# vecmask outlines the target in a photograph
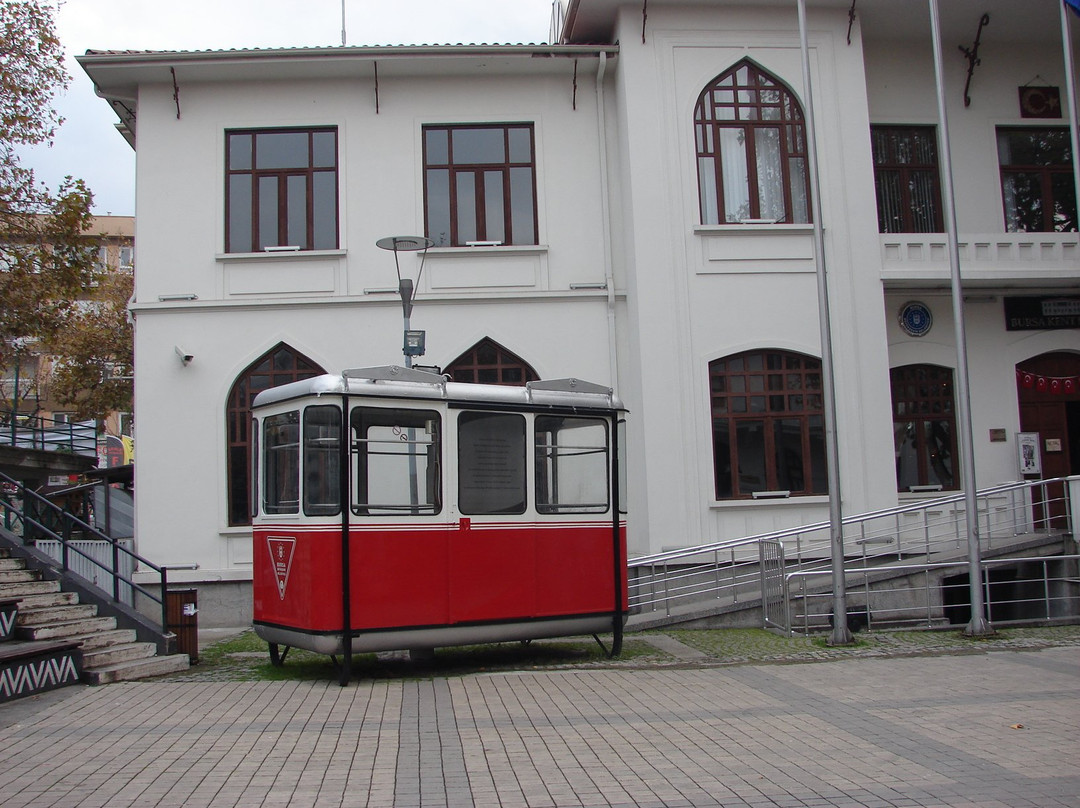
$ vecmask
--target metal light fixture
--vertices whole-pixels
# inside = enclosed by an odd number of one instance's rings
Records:
[[[392,236],[379,239],[376,243],[376,247],[393,252],[398,281],[398,292],[402,305],[404,328],[403,352],[407,369],[412,366],[412,357],[425,355],[425,332],[411,329],[410,321],[416,289],[422,275],[427,249],[434,244],[433,240],[420,236]],[[421,251],[421,260],[415,283],[412,278],[402,276],[398,256],[399,252],[416,252]]]

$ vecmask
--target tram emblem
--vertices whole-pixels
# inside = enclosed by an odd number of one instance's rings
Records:
[[[290,537],[277,537],[269,536],[267,541],[271,559],[271,564],[274,572],[280,599],[284,599],[294,552],[296,540]]]

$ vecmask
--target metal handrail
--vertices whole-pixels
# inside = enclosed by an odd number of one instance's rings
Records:
[[[8,409],[0,415],[0,441],[14,447],[68,452],[76,455],[97,457],[97,430],[94,422],[82,422],[60,421],[38,415],[25,415]]]
[[[727,598],[735,603],[749,589],[756,598],[761,592],[759,547],[768,541],[784,545],[787,565],[794,570],[824,569],[830,567],[831,541],[828,522],[822,521],[772,532],[632,558],[628,563],[631,610],[664,612],[669,615],[677,605]],[[842,524],[850,565],[865,569],[898,563],[919,555],[929,561],[962,551],[966,544],[966,513],[964,496],[962,492],[934,497],[923,501],[846,517]],[[1050,505],[1063,501],[1068,530],[1072,531],[1069,482],[1080,482],[1080,476],[998,484],[977,491],[977,513],[982,547],[987,550],[1019,535],[1051,533]],[[1041,509],[1041,516],[1031,508]]]
[[[122,544],[119,539],[111,537],[52,502],[45,497],[27,488],[16,480],[0,472],[0,483],[13,488],[14,494],[22,499],[23,507],[17,508],[7,495],[0,496],[0,505],[4,510],[5,517],[12,515],[22,520],[24,537],[29,527],[44,538],[58,541],[61,546],[61,567],[64,572],[79,574],[70,569],[69,554],[73,552],[104,572],[112,578],[112,599],[121,603],[120,588],[122,583],[160,606],[162,631],[168,631],[167,592],[167,568],[155,564]],[[133,560],[139,569],[147,569],[158,574],[160,582],[160,595],[124,575],[120,570],[120,553]],[[111,547],[111,568],[78,547],[72,540],[72,533],[78,533],[81,539],[90,538],[108,543]],[[26,512],[27,501],[33,502],[58,520],[61,530],[60,534]]]

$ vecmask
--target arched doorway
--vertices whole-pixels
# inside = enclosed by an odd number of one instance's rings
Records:
[[[1043,479],[1080,474],[1080,354],[1061,351],[1048,353],[1023,361],[1017,365],[1017,381],[1021,431],[1038,433]],[[1064,517],[1064,506],[1051,507],[1051,517]]]

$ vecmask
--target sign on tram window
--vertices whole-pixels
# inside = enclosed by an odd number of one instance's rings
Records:
[[[521,514],[526,510],[526,424],[523,416],[515,414],[479,412],[462,412],[458,418],[458,507],[461,513],[471,515],[494,514]]]
[[[536,488],[536,510],[541,513],[599,513],[608,510],[609,499],[607,423],[602,419],[558,416],[537,416],[535,422]]]
[[[299,411],[293,411],[266,417],[263,422],[264,432],[263,449],[265,457],[264,510],[266,514],[294,514],[299,512]]]
[[[421,410],[360,407],[353,410],[351,416],[353,491],[353,511],[361,515],[438,513],[441,509],[439,464],[441,455],[440,416],[433,411]]]
[[[304,410],[304,514],[309,515],[333,515],[339,513],[340,467],[339,456],[341,424],[341,410],[335,406],[312,406]]]

